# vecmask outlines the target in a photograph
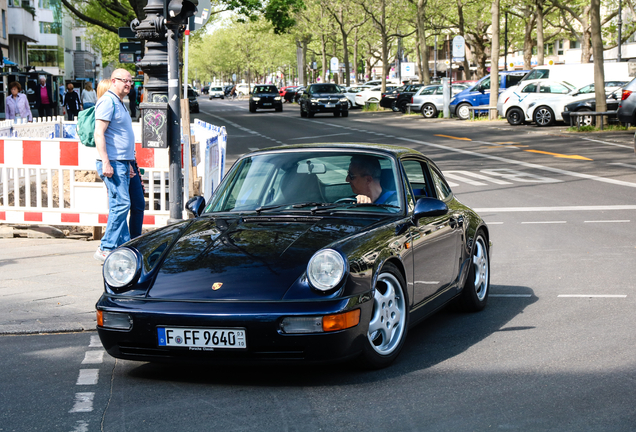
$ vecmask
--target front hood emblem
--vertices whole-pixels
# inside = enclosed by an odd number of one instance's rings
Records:
[[[211,288],[213,289],[211,290],[217,290],[221,288],[223,284],[224,283],[216,282],[218,283],[214,283]]]

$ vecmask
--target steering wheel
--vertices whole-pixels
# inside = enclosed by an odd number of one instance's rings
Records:
[[[357,199],[353,197],[343,197],[345,198],[341,198],[335,201],[335,203],[347,202],[350,203],[357,203]]]

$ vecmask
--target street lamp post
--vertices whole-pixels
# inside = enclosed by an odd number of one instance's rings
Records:
[[[621,48],[622,42],[622,0],[619,0],[618,19],[618,46],[617,61],[620,62],[622,61],[622,46]]]

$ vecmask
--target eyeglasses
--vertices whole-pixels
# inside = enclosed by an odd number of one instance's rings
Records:
[[[353,180],[357,177],[359,177],[359,175],[352,174],[349,169],[347,172],[347,178],[351,178],[349,179]]]
[[[124,78],[115,77],[114,79],[121,81],[126,84],[127,84],[131,85],[133,82],[133,80],[123,79]]]

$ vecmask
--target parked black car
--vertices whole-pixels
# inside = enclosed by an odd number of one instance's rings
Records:
[[[285,88],[283,95],[282,94],[284,102],[290,103],[295,102],[294,98],[296,97],[297,91],[300,87],[296,86],[293,86]]]
[[[337,85],[333,84],[311,84],[305,90],[299,100],[301,117],[312,117],[317,113],[333,113],[334,117],[340,117],[338,116],[348,117],[348,100]]]
[[[396,112],[400,111],[405,114],[407,105],[410,102],[412,97],[424,84],[410,84],[396,89],[383,95],[380,104],[381,107],[390,108]]]
[[[201,94],[203,95],[208,94],[209,88],[209,86],[203,86],[201,89]]]
[[[296,89],[294,94],[293,97],[293,102],[298,103],[299,103],[299,100],[302,95],[306,90],[306,88],[305,86],[301,86]]]
[[[190,113],[199,113],[199,104],[197,98],[197,94],[193,89],[189,88],[188,89],[188,96]]]
[[[577,117],[573,116],[571,121],[570,112],[596,112],[596,102],[595,98],[591,98],[573,102],[565,106],[562,115],[563,121],[567,124],[577,124]],[[610,94],[606,101],[607,111],[617,111],[622,93],[622,88]],[[595,117],[589,116],[578,117],[583,125],[595,125]],[[617,120],[617,114],[608,115],[608,121]]]

